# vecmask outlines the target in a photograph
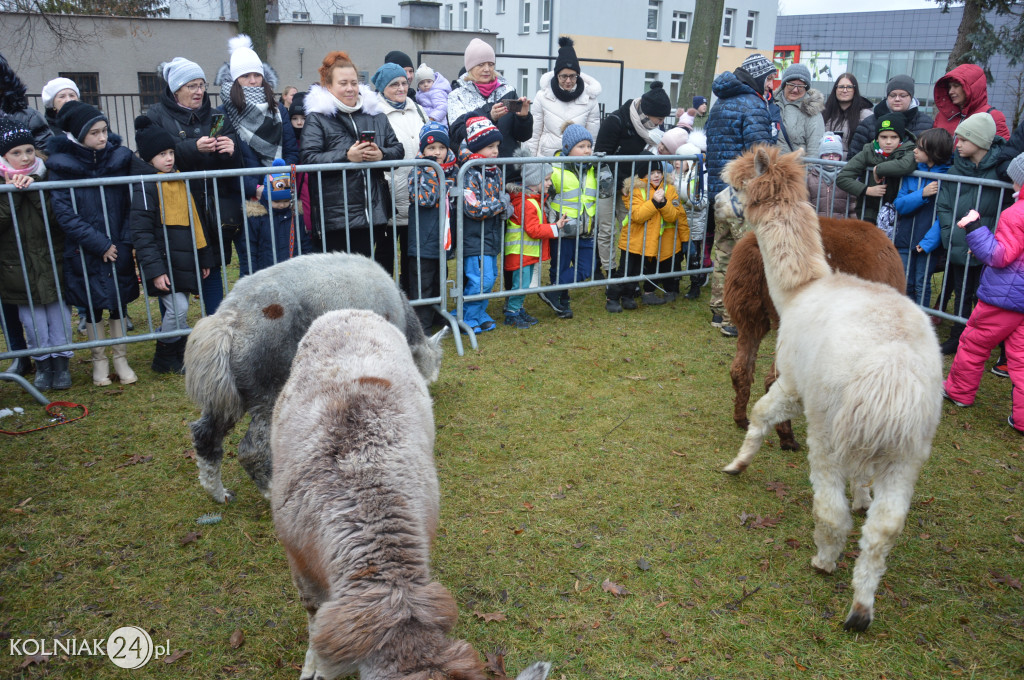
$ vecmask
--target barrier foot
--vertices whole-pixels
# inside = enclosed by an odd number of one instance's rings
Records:
[[[446,310],[438,306],[435,306],[435,311],[443,317],[448,325],[451,331],[456,348],[457,354],[460,356],[464,356],[464,350],[457,320]]]
[[[50,402],[45,396],[23,377],[15,373],[0,373],[0,381],[12,381],[16,383],[34,399],[43,406],[47,406]]]

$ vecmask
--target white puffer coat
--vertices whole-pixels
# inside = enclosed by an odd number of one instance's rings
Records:
[[[551,71],[544,74],[540,79],[538,92],[531,106],[534,121],[532,138],[525,144],[533,156],[553,156],[555,152],[561,149],[562,128],[567,121],[584,126],[596,139],[600,123],[600,114],[598,106],[598,98],[602,91],[602,86],[595,78],[581,73],[584,84],[584,91],[577,99],[570,102],[564,102],[556,98],[550,86],[555,72]]]
[[[778,145],[786,151],[793,151],[799,148],[805,148],[805,156],[817,158],[819,145],[825,130],[823,114],[825,99],[818,90],[810,89],[799,99],[792,102],[786,101],[781,88],[776,94],[776,103],[781,107],[785,135],[779,134]]]
[[[382,96],[377,94],[379,112],[385,114],[396,136],[404,149],[404,159],[408,160],[415,159],[419,151],[419,132],[430,120],[424,109],[413,98],[408,98],[403,109],[396,108]],[[409,206],[408,179],[412,167],[398,167],[388,175],[391,185],[391,193],[395,200],[397,217],[396,225],[407,225]]]

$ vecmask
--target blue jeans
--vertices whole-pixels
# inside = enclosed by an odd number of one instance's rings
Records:
[[[224,284],[221,276],[222,270],[219,264],[210,269],[210,272],[207,278],[201,280],[200,284],[203,301],[205,305],[205,315],[213,315],[217,310],[224,297]]]
[[[578,237],[580,238],[557,238],[549,240],[549,245],[551,257],[550,263],[550,279],[552,285],[565,284],[588,280],[593,270],[595,243],[593,238]]]
[[[467,257],[464,260],[465,281],[464,294],[471,295],[491,291],[495,283],[497,274],[497,256],[484,255]],[[494,321],[486,312],[489,300],[479,300],[465,303],[463,319],[470,327],[478,327]]]
[[[930,259],[928,253],[919,253],[915,250],[903,249],[898,249],[906,276],[906,293],[915,303],[928,308],[931,304],[931,277],[934,266],[938,258],[933,252]]]
[[[512,272],[512,289],[517,290],[525,290],[530,288],[536,264],[525,265],[521,268]],[[515,295],[509,297],[505,305],[505,315],[515,315],[522,309],[526,295]]]

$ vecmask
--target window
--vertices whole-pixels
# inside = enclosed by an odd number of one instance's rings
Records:
[[[98,72],[58,72],[59,76],[74,81],[79,88],[81,100],[94,106],[101,108],[100,103],[99,75]]]
[[[683,74],[679,73],[671,73],[669,79],[669,97],[674,107],[678,101]]]
[[[748,11],[747,16],[746,28],[745,47],[752,47],[755,45],[757,25],[758,12]]]
[[[660,0],[649,0],[647,24],[647,39],[652,40],[659,40],[660,7]]]
[[[506,0],[497,0],[496,14],[504,14],[506,10],[505,8]]]
[[[336,25],[341,25],[358,26],[362,25],[362,15],[345,14],[335,13],[332,19],[332,23]]]
[[[673,11],[671,33],[671,41],[687,42],[689,39],[689,31],[691,14],[686,12]]]
[[[296,11],[292,13],[292,22],[310,22],[309,12],[300,12]]]
[[[529,85],[529,73],[528,69],[517,69],[518,95],[521,97],[528,97]]]
[[[452,3],[445,5],[446,21],[446,26],[447,30],[454,30],[454,12]]]
[[[499,56],[505,52],[505,42],[503,38],[496,38],[496,52]]]
[[[550,30],[552,7],[552,0],[540,0],[541,11],[540,20],[540,25],[538,31],[542,33]]]
[[[530,29],[530,0],[519,0],[519,34],[529,33]]]
[[[540,81],[544,74],[551,70],[548,68],[536,68],[536,76],[535,81],[536,87],[536,91],[540,92]]]
[[[482,0],[475,0],[474,4],[475,22],[474,28],[479,31],[483,29],[484,23],[483,8],[483,4]]]
[[[470,28],[469,21],[469,17],[468,2],[463,2],[459,4],[459,28],[463,30]]]
[[[143,110],[158,102],[163,89],[162,87],[163,83],[158,75],[152,72],[141,72],[137,73],[140,98],[140,105]]]
[[[721,43],[724,45],[733,45],[733,40],[732,38],[736,13],[736,9],[725,9],[722,27],[722,38]]]
[[[395,25],[395,16],[381,16],[380,21],[381,25]]]
[[[648,92],[651,88],[651,84],[655,81],[659,80],[659,72],[645,72],[644,85],[644,93]]]

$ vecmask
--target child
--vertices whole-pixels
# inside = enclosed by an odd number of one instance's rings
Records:
[[[465,296],[491,292],[497,276],[497,258],[502,248],[505,216],[512,213],[510,198],[502,190],[502,168],[496,165],[476,166],[471,168],[465,175],[465,214],[463,242],[464,250]],[[466,124],[466,139],[460,149],[459,164],[474,159],[497,158],[502,137],[501,132],[486,117],[470,117]],[[476,333],[492,331],[497,325],[486,311],[488,300],[465,302],[463,320]]]
[[[839,172],[836,183],[838,187],[857,199],[861,219],[875,223],[882,203],[891,203],[896,197],[899,187],[899,178],[912,173],[916,165],[912,151],[914,147],[912,136],[907,132],[905,119],[902,113],[894,112],[877,119],[875,140],[870,144],[866,144]]]
[[[0,299],[17,306],[18,317],[25,329],[28,349],[58,346],[70,343],[70,309],[60,302],[62,275],[62,261],[56,257],[56,271],[51,267],[50,242],[55,254],[63,249],[63,235],[57,226],[48,201],[35,191],[18,191],[9,195],[0,195]],[[22,190],[27,189],[35,179],[46,179],[46,165],[36,156],[32,132],[27,127],[9,118],[0,118],[0,161],[4,182]],[[72,386],[69,362],[72,351],[32,355],[36,362],[35,387],[41,391],[52,389],[66,390]],[[24,270],[19,257],[23,255],[25,264]]]
[[[810,198],[819,216],[830,217],[856,217],[856,200],[837,186],[837,178],[842,166],[836,166],[820,164],[810,164],[807,169],[807,184]],[[841,137],[832,132],[826,132],[822,137],[819,144],[819,158],[832,161],[845,161],[845,151]]]
[[[936,257],[929,258],[928,253],[935,249],[937,242],[932,244],[926,252],[921,243],[932,225],[935,206],[935,197],[938,192],[938,181],[906,176],[902,183],[894,206],[900,218],[896,225],[894,243],[902,259],[906,276],[907,295],[920,305],[926,307],[931,304],[931,276],[937,265],[941,265]],[[913,154],[919,171],[945,174],[949,169],[953,146],[952,136],[942,128],[932,128],[919,135]]]
[[[1011,160],[1007,172],[1013,184],[1015,203],[1002,212],[995,233],[991,233],[973,208],[957,225],[966,231],[965,240],[973,255],[987,266],[982,273],[977,291],[978,301],[960,338],[959,347],[944,385],[944,396],[960,407],[972,405],[986,362],[994,346],[1005,340],[1009,371],[1012,384],[1011,413],[1007,422],[1019,432],[1024,433],[1024,201],[1020,190],[1024,182],[1024,153]]]
[[[86,309],[86,332],[89,341],[104,340],[102,313],[108,309],[111,338],[126,337],[125,316],[127,305],[140,295],[129,230],[130,197],[127,184],[75,188],[55,189],[51,192],[52,205],[59,225],[65,233],[64,268],[69,303]],[[49,157],[47,161],[51,180],[58,181],[126,176],[131,174],[133,153],[121,144],[121,137],[109,132],[109,123],[104,114],[91,105],[80,101],[67,101],[59,111],[57,121],[65,134],[55,136],[48,147]],[[137,376],[127,363],[127,345],[120,343],[112,346],[114,368],[121,384],[137,383]],[[109,368],[104,346],[92,347],[93,381],[96,386],[110,385]]]
[[[184,181],[143,183],[133,193],[130,226],[140,272],[149,294],[160,298],[163,315],[158,333],[188,329],[189,294],[198,294],[201,280],[197,275],[197,260],[201,278],[206,278],[215,264],[212,249],[208,248],[203,225]],[[137,153],[146,164],[136,174],[162,174],[175,172],[174,137],[162,127],[155,125],[146,115],[135,118]],[[180,373],[184,371],[183,358],[187,338],[183,336],[167,341],[157,341],[151,368],[155,373]]]
[[[594,266],[594,219],[598,194],[598,184],[596,167],[588,164],[567,162],[556,166],[552,175],[552,184],[555,194],[550,203],[552,209],[559,215],[568,219],[558,238],[550,242],[551,259],[550,278],[551,285],[562,285],[589,279]],[[556,156],[577,157],[592,155],[593,137],[586,128],[578,124],[570,123],[563,128],[562,145]],[[573,315],[568,289],[560,292],[543,293],[538,296],[561,318],[571,319]]]
[[[452,245],[447,195],[455,185],[458,168],[455,156],[448,146],[450,140],[445,126],[432,121],[422,128],[419,135],[420,158],[433,160],[440,164],[444,173],[443,187],[434,167],[416,167],[409,175],[408,191],[410,200],[408,247],[402,269],[408,273],[403,279],[409,289],[405,291],[410,300],[439,297],[441,292],[440,280],[442,260],[442,244],[446,250]],[[434,305],[415,306],[414,308],[425,333],[430,334],[436,318]]]
[[[301,208],[298,212],[301,216],[301,222],[310,241],[310,246],[312,250],[312,207],[309,186],[309,177],[307,173],[296,173],[295,177],[296,183],[294,189]],[[299,92],[294,95],[288,110],[292,129],[301,150],[301,135],[305,122],[305,93]]]
[[[530,288],[536,264],[550,259],[549,243],[557,243],[558,232],[570,219],[563,213],[554,224],[545,222],[544,196],[552,185],[552,167],[545,164],[523,164],[522,169],[522,186],[509,184],[514,214],[506,221],[504,270],[512,272],[512,289],[526,290]],[[507,299],[504,314],[504,324],[519,329],[528,328],[538,322],[536,318],[528,314],[523,306],[525,295],[515,295]]]
[[[623,221],[619,244],[622,255],[615,274],[616,278],[640,276],[653,273],[657,270],[663,232],[674,229],[681,212],[681,203],[673,185],[663,185],[662,163],[656,160],[648,164],[637,162],[637,175],[626,180],[622,190],[622,201],[629,211],[629,216]],[[636,282],[609,285],[607,291],[606,312],[618,313],[625,309],[637,309],[638,305],[635,299],[641,290]],[[654,285],[647,280],[642,300],[645,304],[652,305],[664,304],[665,300],[654,293]]]
[[[421,64],[415,72],[413,79],[413,86],[416,90],[415,100],[424,108],[430,120],[447,125],[448,96],[451,92],[451,85],[441,73],[436,72],[425,64]]]

